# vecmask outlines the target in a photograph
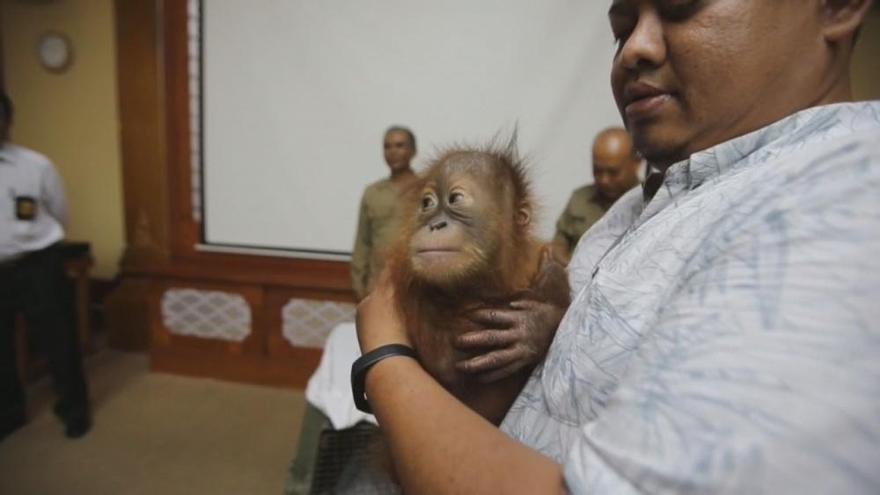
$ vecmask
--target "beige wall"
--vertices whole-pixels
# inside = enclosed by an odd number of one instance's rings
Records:
[[[880,5],[876,1],[862,29],[859,41],[854,54],[852,76],[852,86],[855,99],[860,100],[880,100]]]
[[[68,239],[91,241],[96,263],[93,276],[104,279],[115,276],[124,241],[123,214],[117,102],[113,0],[64,0],[45,2],[2,0],[2,38],[4,69],[7,89],[15,104],[15,117],[12,140],[46,154],[55,164],[64,178],[71,212]],[[74,52],[74,62],[64,74],[52,74],[41,68],[36,53],[36,44],[40,34],[49,30],[61,31],[71,39]]]

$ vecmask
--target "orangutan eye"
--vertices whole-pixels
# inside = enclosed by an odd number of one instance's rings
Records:
[[[435,198],[431,195],[425,195],[422,199],[421,204],[422,210],[427,210],[435,206],[436,202]]]
[[[464,198],[464,195],[460,192],[454,192],[449,195],[449,196],[448,200],[449,204],[455,204]]]

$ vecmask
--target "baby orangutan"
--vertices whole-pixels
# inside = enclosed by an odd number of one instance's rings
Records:
[[[569,290],[564,268],[550,257],[549,250],[531,234],[532,200],[523,166],[510,146],[502,150],[491,146],[481,149],[465,148],[449,150],[436,159],[421,176],[405,200],[403,229],[400,242],[392,253],[390,275],[411,340],[423,367],[457,398],[497,426],[524,385],[533,366],[493,383],[482,383],[472,375],[457,370],[455,364],[468,356],[453,345],[457,336],[479,329],[467,316],[468,312],[483,306],[499,307],[523,296],[564,308],[569,305]]]

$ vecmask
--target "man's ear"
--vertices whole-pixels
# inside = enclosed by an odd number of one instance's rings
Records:
[[[826,40],[831,43],[838,43],[844,40],[853,38],[864,20],[874,0],[822,0],[822,10],[823,34]]]

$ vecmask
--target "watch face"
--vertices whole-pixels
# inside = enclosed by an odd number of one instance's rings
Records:
[[[70,58],[70,49],[69,44],[66,38],[59,34],[53,33],[49,33],[42,37],[39,44],[39,54],[41,62],[47,69],[54,70],[60,70],[66,67]]]

